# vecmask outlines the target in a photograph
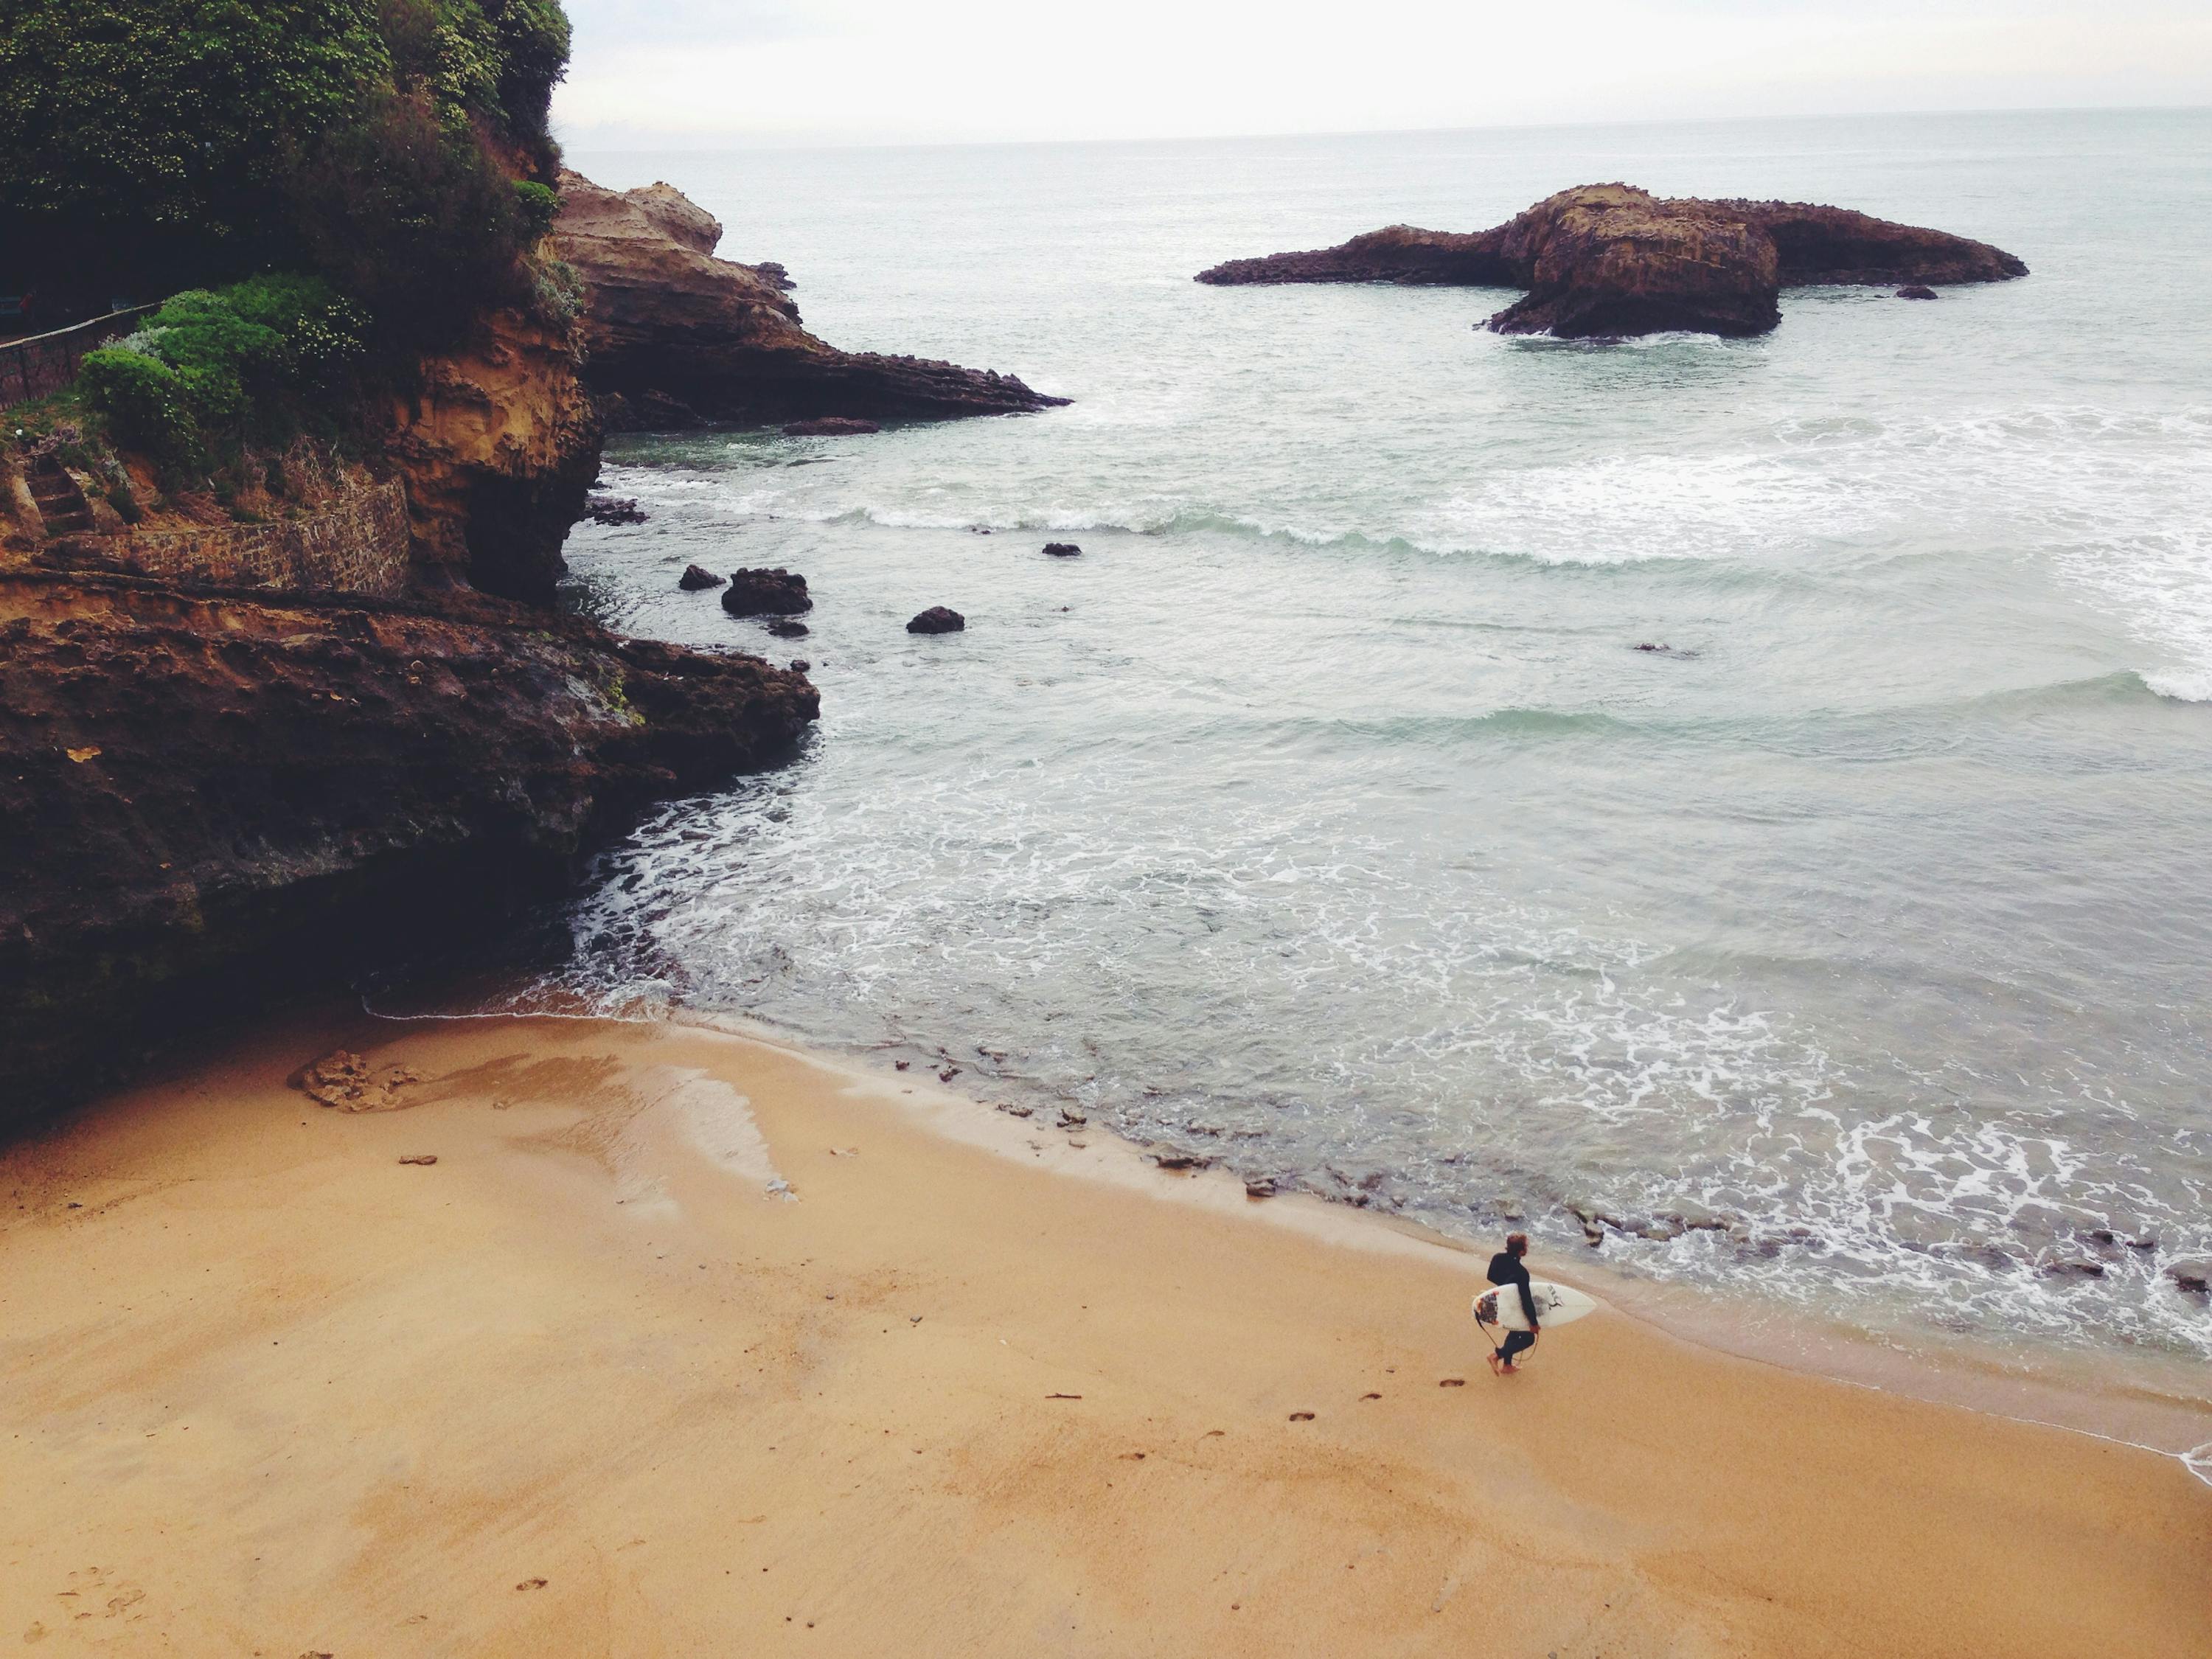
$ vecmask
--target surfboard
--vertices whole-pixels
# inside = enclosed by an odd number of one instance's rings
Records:
[[[1538,1323],[1546,1329],[1571,1322],[1589,1314],[1599,1305],[1592,1297],[1573,1287],[1542,1280],[1531,1280],[1531,1296],[1538,1311]],[[1496,1325],[1507,1331],[1525,1331],[1528,1325],[1516,1287],[1487,1287],[1473,1299],[1473,1312],[1480,1323]]]

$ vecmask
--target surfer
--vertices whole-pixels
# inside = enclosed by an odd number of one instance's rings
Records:
[[[1528,1235],[1520,1231],[1507,1235],[1504,1249],[1493,1256],[1486,1272],[1490,1284],[1503,1288],[1510,1285],[1516,1288],[1528,1323],[1528,1330],[1509,1332],[1502,1346],[1489,1358],[1492,1370],[1500,1376],[1517,1370],[1516,1356],[1534,1345],[1540,1328],[1530,1287],[1530,1276],[1523,1261],[1528,1247]]]

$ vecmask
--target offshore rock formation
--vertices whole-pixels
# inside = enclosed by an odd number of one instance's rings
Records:
[[[63,581],[0,575],[0,1123],[126,1070],[151,1041],[275,988],[335,984],[380,945],[408,945],[495,917],[559,882],[577,853],[646,799],[711,784],[785,757],[817,713],[817,692],[803,678],[752,659],[619,639],[583,621],[457,592],[437,602],[196,594],[122,579]]]
[[[1790,203],[1658,198],[1624,184],[1584,185],[1545,198],[1504,224],[1479,234],[1453,234],[1395,226],[1354,238],[1334,248],[1231,261],[1200,273],[1196,280],[1216,286],[1338,282],[1525,289],[1526,297],[1489,319],[1488,327],[1506,333],[1549,333],[1563,337],[1626,337],[1678,329],[1740,337],[1764,333],[1778,324],[1780,288],[1829,284],[1940,285],[2004,280],[2027,274],[2021,260],[1984,243],[1836,208]]]
[[[585,375],[611,427],[630,429],[718,422],[770,422],[829,417],[922,418],[1030,412],[1069,401],[1034,392],[1017,378],[911,357],[844,352],[825,343],[802,327],[781,265],[750,266],[712,257],[722,228],[712,216],[665,183],[617,194],[571,172],[563,173],[554,246],[586,285],[581,325]]]

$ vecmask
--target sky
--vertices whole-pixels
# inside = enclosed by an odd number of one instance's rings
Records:
[[[566,0],[576,34],[569,77],[555,99],[556,131],[575,150],[817,144],[1166,137],[1906,111],[2212,104],[2212,0],[1579,0],[1572,7],[1531,0]]]

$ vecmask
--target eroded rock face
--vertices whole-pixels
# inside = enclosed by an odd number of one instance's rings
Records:
[[[563,173],[554,244],[586,283],[582,331],[586,377],[611,426],[631,429],[719,422],[775,422],[828,416],[919,418],[1030,412],[1068,401],[1034,392],[1017,378],[911,357],[844,352],[822,342],[802,326],[781,266],[750,266],[712,257],[720,230],[714,220],[665,184],[617,194],[573,173]]]
[[[1698,202],[1666,202],[1624,186],[1596,186],[1563,193],[1535,205],[1503,228],[1502,249],[1507,258],[1529,271],[1528,295],[1489,319],[1489,327],[1502,333],[1548,333],[1562,337],[1620,337],[1678,329],[1742,337],[1768,331],[1778,323],[1777,251],[1771,239],[1745,222]]]
[[[1396,226],[1355,238],[1334,248],[1231,261],[1199,274],[1198,282],[1220,285],[1350,282],[1524,288],[1528,296],[1490,318],[1488,326],[1503,332],[1612,337],[1680,329],[1734,337],[1764,332],[1778,323],[1780,288],[1837,283],[1937,285],[2003,280],[2027,274],[2021,260],[1988,244],[1836,208],[1790,203],[1657,198],[1629,185],[1585,185],[1555,194],[1491,231],[1458,234]]]
[[[408,950],[491,921],[563,881],[577,853],[649,798],[701,787],[787,756],[818,710],[807,680],[752,658],[618,638],[582,621],[457,592],[439,601],[278,601],[180,593],[137,582],[0,578],[0,1121],[92,1087],[131,1064],[151,1038],[279,989],[333,985],[378,950]]]
[[[578,373],[576,343],[568,327],[512,310],[488,315],[468,344],[422,362],[418,386],[390,410],[386,454],[406,477],[417,588],[430,592],[460,586],[529,603],[550,605],[565,565],[560,551],[569,528],[581,516],[599,464],[602,423]]]

